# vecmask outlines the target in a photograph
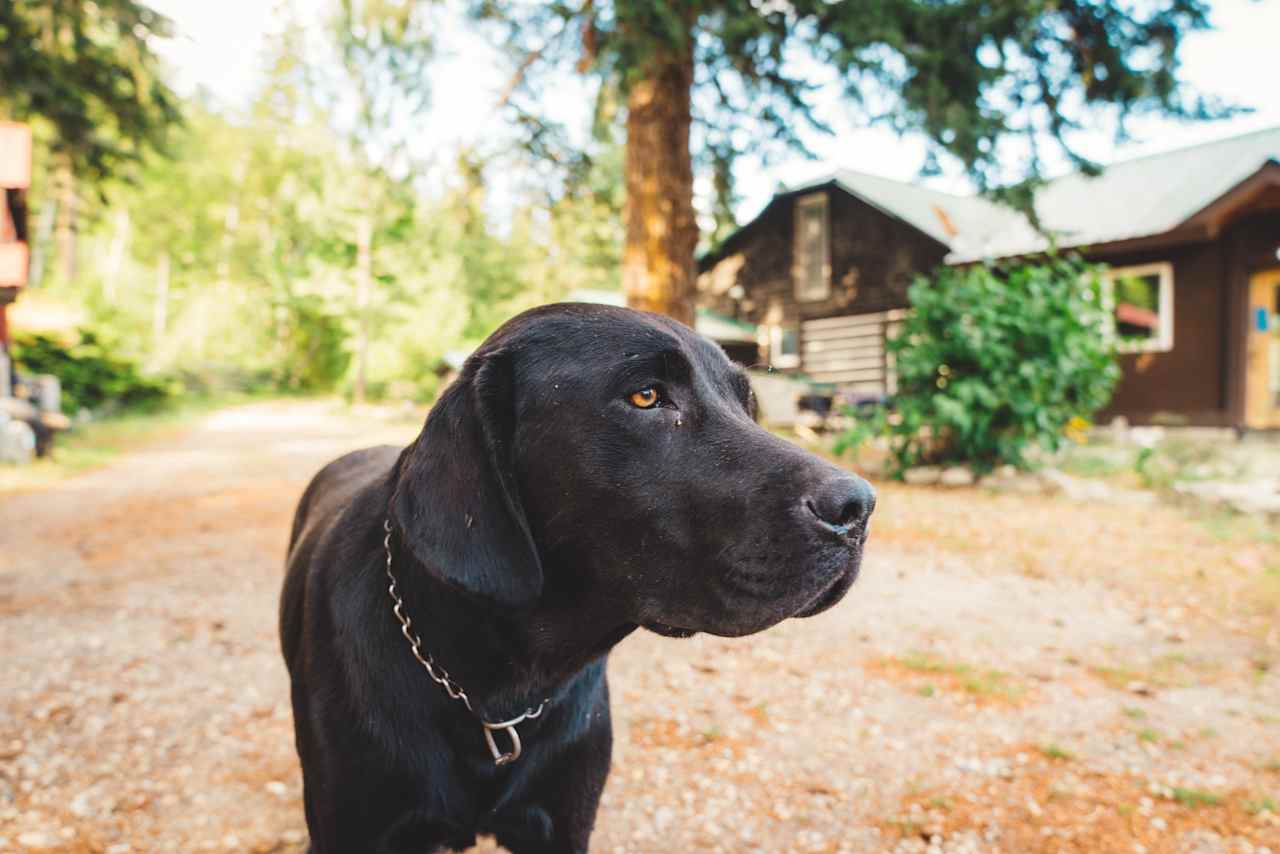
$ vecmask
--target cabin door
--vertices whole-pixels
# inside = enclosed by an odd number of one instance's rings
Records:
[[[1250,290],[1246,377],[1246,425],[1252,428],[1280,428],[1280,268],[1255,275],[1251,282]]]

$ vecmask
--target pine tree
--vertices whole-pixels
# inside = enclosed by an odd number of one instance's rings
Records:
[[[69,279],[74,274],[77,184],[88,181],[101,191],[106,181],[149,150],[162,148],[167,129],[181,120],[178,98],[160,76],[160,62],[150,46],[153,38],[170,34],[170,21],[144,4],[130,0],[99,0],[93,3],[58,0],[5,0],[0,3],[0,118],[47,123],[55,178],[58,212],[58,243],[62,274]]]
[[[1080,169],[1096,169],[1070,147],[1070,133],[1105,112],[1123,132],[1125,118],[1146,111],[1203,120],[1230,112],[1223,105],[1188,91],[1179,77],[1179,48],[1186,33],[1208,27],[1208,6],[1199,0],[1159,0],[1141,5],[1114,0],[583,0],[537,4],[476,0],[472,13],[499,26],[517,68],[507,102],[527,118],[521,94],[536,96],[545,77],[572,67],[624,92],[627,107],[626,228],[623,277],[629,304],[692,321],[694,294],[694,254],[699,234],[692,203],[695,156],[731,192],[721,163],[746,149],[780,145],[800,146],[798,132],[804,126],[823,129],[813,113],[814,70],[835,69],[844,86],[850,107],[868,121],[886,122],[900,132],[922,133],[931,146],[931,159],[944,152],[956,157],[980,189],[1026,209],[1043,165],[1036,143],[1051,139]],[[1019,180],[1008,184],[1002,142],[1022,136],[1032,151]]]

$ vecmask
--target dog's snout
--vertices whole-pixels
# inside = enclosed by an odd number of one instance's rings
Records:
[[[828,480],[805,501],[806,507],[819,521],[832,528],[842,532],[864,522],[874,510],[876,501],[875,492],[868,482],[859,477],[845,475]]]

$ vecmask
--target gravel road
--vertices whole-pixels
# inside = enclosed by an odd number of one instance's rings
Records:
[[[601,852],[875,852],[879,851],[1280,852],[1280,652],[1264,581],[1280,575],[1277,544],[1222,537],[1177,509],[1070,506],[1057,499],[884,486],[862,579],[841,607],[811,620],[792,621],[754,638],[669,640],[640,632],[622,643],[610,660],[618,746],[592,849]],[[274,619],[293,502],[313,472],[334,455],[367,444],[408,441],[417,428],[309,401],[225,409],[183,434],[41,491],[0,498],[0,851],[302,851],[305,847],[300,780]]]

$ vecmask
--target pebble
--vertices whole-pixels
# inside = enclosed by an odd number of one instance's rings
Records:
[[[31,849],[48,849],[56,847],[61,843],[52,835],[44,832],[36,831],[30,831],[20,834],[17,838],[17,842],[20,846]]]

